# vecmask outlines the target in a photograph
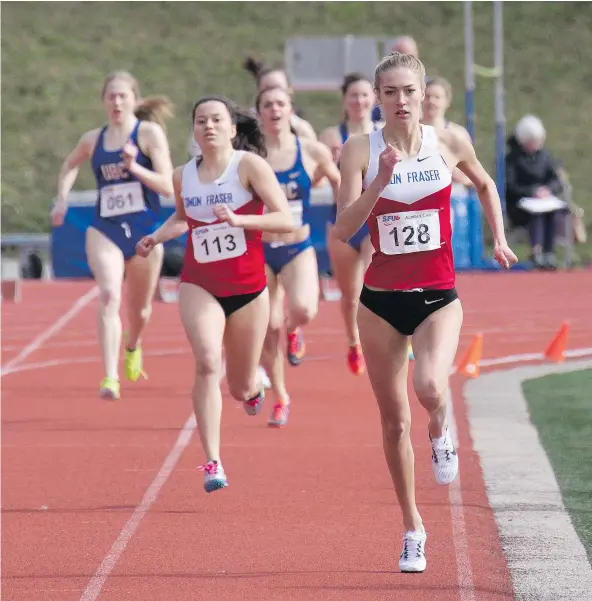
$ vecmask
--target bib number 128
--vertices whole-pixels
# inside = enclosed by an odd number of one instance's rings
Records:
[[[401,230],[402,238],[404,238],[402,244],[406,246],[412,246],[416,244],[416,242],[421,245],[426,245],[430,240],[429,225],[422,223],[416,227],[412,225],[404,226]],[[391,231],[391,235],[393,236],[395,245],[400,246],[398,229],[395,225]]]
[[[440,247],[440,226],[438,210],[407,212],[378,216],[378,222],[380,249],[383,254],[390,255],[405,254],[433,250]]]

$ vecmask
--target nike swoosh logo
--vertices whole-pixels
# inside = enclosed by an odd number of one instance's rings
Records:
[[[220,186],[225,185],[229,182],[223,181],[225,182],[217,182],[217,185]]]
[[[421,162],[428,159],[429,158],[431,157],[429,155],[428,157],[424,157],[420,159],[421,158],[417,158],[417,162]]]
[[[438,299],[430,301],[426,300],[424,301],[426,305],[429,305],[434,303],[443,301],[445,299],[441,298],[439,299]]]

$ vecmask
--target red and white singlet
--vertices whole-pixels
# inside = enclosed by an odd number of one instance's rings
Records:
[[[390,290],[433,289],[452,289],[455,285],[455,274],[451,243],[452,233],[450,213],[450,201],[452,185],[451,172],[441,155],[437,134],[432,126],[422,125],[422,141],[420,151],[416,157],[403,160],[396,164],[389,184],[383,190],[368,219],[371,241],[375,251],[363,281],[368,286]],[[370,151],[368,168],[363,183],[364,189],[369,186],[378,173],[379,156],[386,146],[382,132],[378,130],[369,134]]]
[[[224,204],[237,214],[262,215],[265,204],[243,187],[239,177],[238,168],[245,151],[235,151],[222,175],[210,184],[202,183],[199,178],[196,159],[192,159],[183,167],[181,193],[189,226],[188,236],[182,272],[181,281],[196,284],[215,296],[224,297],[258,292],[266,286],[263,245],[260,231],[233,227],[218,220],[213,211],[215,205]]]

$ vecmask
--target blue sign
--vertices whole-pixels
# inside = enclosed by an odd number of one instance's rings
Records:
[[[51,252],[54,278],[92,278],[85,252],[85,232],[92,220],[94,209],[93,194],[87,192],[78,195],[86,197],[84,201],[77,201],[74,193],[63,226],[53,229],[51,237]],[[451,214],[453,233],[452,243],[456,270],[480,269],[484,267],[482,231],[482,213],[480,201],[473,190],[467,191],[463,186],[453,186],[451,201]],[[326,244],[326,232],[332,209],[331,191],[327,189],[315,189],[311,198],[312,209],[311,236],[312,242],[317,254],[320,273],[328,273],[331,269]],[[161,224],[173,213],[174,205],[169,201],[163,201]],[[166,243],[165,247],[185,246],[186,235]]]

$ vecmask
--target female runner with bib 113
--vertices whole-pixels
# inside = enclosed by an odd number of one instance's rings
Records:
[[[258,415],[263,403],[264,391],[258,367],[269,320],[269,298],[265,271],[262,231],[289,232],[293,227],[293,220],[287,200],[271,168],[261,155],[265,156],[264,141],[255,118],[238,112],[230,101],[222,97],[213,96],[200,99],[193,108],[194,136],[201,149],[202,155],[175,169],[173,176],[176,204],[176,211],[157,231],[138,242],[138,254],[147,255],[156,245],[189,232],[179,290],[179,307],[183,324],[195,357],[195,378],[192,395],[198,430],[207,462],[198,469],[204,470],[204,490],[211,492],[227,486],[227,478],[220,459],[220,426],[222,409],[221,380],[223,344],[226,352],[226,378],[230,394],[242,403],[247,415]]]
[[[337,235],[345,242],[367,221],[375,253],[365,276],[358,315],[361,343],[372,387],[380,410],[385,454],[401,510],[405,532],[399,566],[403,572],[423,572],[426,566],[425,544],[426,534],[415,500],[414,455],[410,438],[410,408],[407,393],[408,337],[412,336],[415,359],[413,386],[419,401],[429,414],[429,434],[432,450],[432,465],[436,483],[446,485],[453,481],[458,472],[458,459],[447,424],[445,393],[459,338],[463,314],[456,290],[451,241],[450,209],[451,171],[458,166],[474,183],[493,233],[495,259],[507,270],[518,260],[506,243],[499,196],[494,183],[477,159],[472,144],[453,130],[444,130],[438,137],[432,127],[420,124],[420,110],[425,88],[425,68],[414,56],[394,53],[385,57],[376,67],[374,85],[386,120],[383,130],[350,138],[344,145],[340,165],[342,180],[338,198]]]
[[[140,100],[139,84],[130,73],[117,71],[109,75],[104,82],[102,98],[109,117],[109,125],[85,133],[65,161],[59,175],[57,201],[51,213],[52,226],[61,226],[67,211],[67,198],[76,180],[80,165],[89,158],[97,182],[98,198],[94,217],[86,232],[86,253],[89,266],[99,290],[98,334],[106,377],[100,383],[100,397],[117,399],[121,396],[118,367],[122,333],[120,310],[123,282],[125,276],[128,305],[128,326],[125,355],[125,376],[135,382],[143,375],[141,335],[149,319],[162,262],[163,250],[160,246],[148,259],[136,255],[136,243],[156,226],[160,217],[160,195],[172,196],[172,166],[167,139],[163,128],[164,118],[172,115],[168,99],[161,96]]]

